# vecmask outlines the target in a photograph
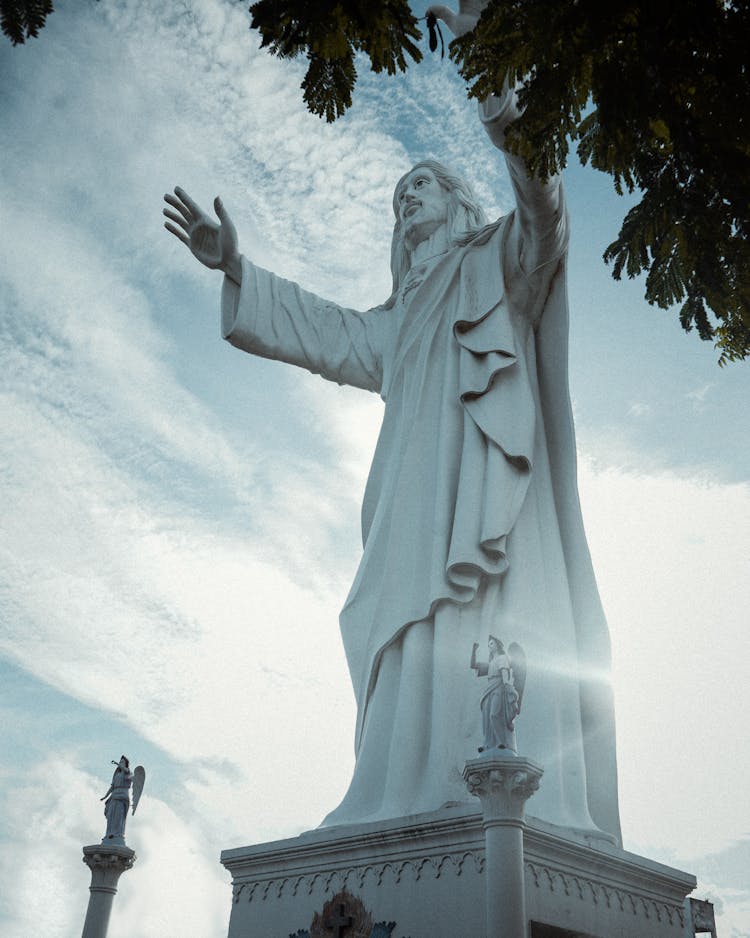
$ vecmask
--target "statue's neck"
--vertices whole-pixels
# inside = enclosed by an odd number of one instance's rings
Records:
[[[446,252],[450,246],[450,242],[447,225],[442,224],[427,237],[411,248],[409,254],[410,268],[426,261],[436,255]]]

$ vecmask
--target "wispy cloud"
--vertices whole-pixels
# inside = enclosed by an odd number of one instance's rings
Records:
[[[654,412],[653,406],[649,403],[642,401],[636,401],[632,403],[627,412],[627,416],[638,418],[651,417]]]
[[[11,938],[23,938],[31,934],[43,934],[49,938],[66,938],[81,931],[87,906],[89,874],[81,862],[81,845],[99,841],[91,832],[104,833],[101,797],[108,784],[77,770],[73,753],[59,751],[16,782],[4,805],[16,823],[5,839],[0,865],[3,882],[2,914],[3,934]],[[138,923],[138,935],[218,935],[224,933],[229,892],[224,875],[199,831],[166,804],[153,797],[130,824],[138,823],[137,861],[132,871],[121,878],[109,935],[120,938],[133,934],[134,923]],[[180,864],[180,856],[189,861]]]
[[[335,620],[358,560],[358,507],[382,409],[379,399],[241,355],[218,340],[218,278],[204,270],[160,226],[161,193],[178,182],[206,205],[220,192],[238,224],[244,248],[257,262],[342,303],[365,309],[387,296],[392,184],[416,160],[432,154],[466,173],[492,215],[510,207],[509,190],[450,64],[431,61],[392,81],[363,74],[352,113],[330,127],[305,112],[298,87],[304,66],[270,59],[249,31],[246,6],[211,0],[161,8],[143,0],[60,7],[39,40],[20,50],[0,49],[8,79],[1,129],[5,155],[0,191],[5,235],[0,243],[3,520],[0,645],[4,654],[39,679],[101,712],[107,727],[122,721],[160,752],[174,788],[152,779],[154,804],[137,816],[140,872],[148,869],[148,902],[139,880],[138,901],[144,936],[167,934],[158,915],[180,904],[195,933],[210,934],[229,907],[215,859],[216,845],[271,838],[314,824],[340,797],[351,763],[353,703]],[[584,434],[583,496],[598,574],[614,631],[621,693],[623,791],[625,806],[642,804],[643,763],[650,763],[649,785],[671,791],[669,774],[684,756],[686,727],[700,727],[701,746],[732,748],[728,696],[713,681],[711,708],[699,704],[702,658],[676,652],[675,642],[702,648],[709,633],[712,663],[730,673],[737,660],[736,615],[743,603],[742,542],[734,534],[747,517],[747,491],[663,473],[659,460],[614,432],[606,444],[596,426]],[[4,913],[12,935],[70,935],[79,927],[87,895],[77,849],[101,830],[99,790],[80,752],[55,752],[67,770],[64,802],[55,765],[46,762],[25,779],[3,778],[14,816],[29,819],[9,833],[13,904]],[[653,684],[658,681],[684,714],[665,751],[664,767],[653,766]],[[53,895],[32,921],[28,898],[39,886],[37,845],[40,836],[64,849]],[[737,802],[704,816],[701,838],[726,836]],[[171,902],[163,875],[165,843],[177,845],[168,857],[186,891]],[[125,930],[136,895],[124,879],[112,935]],[[668,819],[670,838],[695,806],[687,792]],[[644,832],[655,818],[629,807],[633,830]],[[607,395],[582,386],[584,415]],[[607,342],[591,359],[616,372]],[[741,787],[742,757],[736,756],[726,777]],[[54,723],[32,722],[54,744]],[[617,401],[643,400],[631,385]],[[713,398],[707,391],[694,391],[696,404]],[[701,589],[701,579],[730,589]]]

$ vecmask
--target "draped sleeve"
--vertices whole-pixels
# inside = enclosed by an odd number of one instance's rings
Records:
[[[553,280],[567,251],[569,236],[569,218],[566,208],[561,176],[554,173],[546,182],[530,175],[524,160],[505,149],[505,133],[509,124],[520,116],[516,91],[512,88],[500,97],[492,96],[479,104],[480,119],[492,143],[503,152],[517,207],[512,214],[513,237],[516,243],[516,250],[506,253],[506,263],[510,265],[505,271],[506,282],[513,286],[515,308],[524,309],[533,324],[537,328]]]
[[[243,256],[241,287],[225,276],[221,300],[221,335],[239,349],[263,357],[296,365],[334,382],[380,392],[383,374],[382,353],[386,312],[380,308],[362,312],[338,306],[302,289],[297,285],[254,265]]]

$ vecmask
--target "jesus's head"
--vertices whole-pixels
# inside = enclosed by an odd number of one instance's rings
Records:
[[[411,266],[411,254],[418,241],[430,236],[441,225],[445,225],[449,244],[465,243],[466,238],[486,224],[484,213],[469,186],[459,177],[434,160],[426,160],[416,164],[397,184],[393,198],[393,207],[396,218],[392,240],[391,261],[394,295]]]

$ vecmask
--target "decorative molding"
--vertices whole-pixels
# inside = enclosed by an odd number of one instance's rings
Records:
[[[135,853],[131,856],[121,856],[116,854],[106,853],[92,853],[84,855],[82,861],[93,871],[95,870],[107,873],[116,872],[120,875],[125,871],[131,869],[135,861]]]
[[[249,882],[234,883],[233,903],[238,903],[242,897],[249,903],[256,901],[264,902],[270,897],[280,900],[286,895],[297,896],[302,890],[311,896],[319,883],[324,893],[348,890],[359,892],[363,890],[368,876],[374,877],[378,886],[382,887],[386,875],[390,873],[397,885],[403,881],[406,873],[418,881],[428,876],[438,879],[447,873],[459,878],[467,867],[475,874],[483,875],[485,867],[484,851],[466,850],[457,853],[364,864],[356,866]],[[682,906],[655,900],[650,897],[620,889],[591,878],[567,872],[537,861],[525,860],[525,867],[528,883],[538,890],[545,890],[554,895],[571,897],[635,916],[684,927],[685,918]]]
[[[626,891],[590,878],[564,872],[551,866],[534,861],[525,860],[526,879],[538,890],[546,889],[553,895],[575,896],[582,902],[592,902],[595,906],[601,903],[609,909],[613,908],[613,902],[617,902],[620,912],[629,913],[635,916],[667,923],[671,926],[677,924],[681,927],[685,927],[685,918],[683,906],[653,899],[647,896]]]
[[[322,883],[323,892],[350,890],[363,891],[368,875],[376,880],[377,885],[381,887],[387,874],[392,874],[395,884],[401,884],[406,874],[413,876],[415,882],[429,876],[438,879],[448,872],[459,878],[466,868],[479,875],[483,874],[485,865],[484,851],[464,850],[456,854],[446,853],[439,857],[427,856],[396,861],[388,860],[381,863],[371,863],[306,874],[235,883],[233,890],[233,904],[238,903],[243,894],[247,902],[265,901],[270,894],[279,899],[287,893],[295,897],[303,888],[308,895],[312,895],[317,884]]]
[[[532,761],[510,752],[485,753],[481,758],[467,761],[462,776],[469,792],[481,800],[484,828],[491,824],[506,823],[519,824],[523,822],[526,801],[538,790],[543,769]]]
[[[112,895],[116,894],[118,881],[121,875],[132,867],[136,859],[136,855],[134,851],[126,846],[93,845],[84,847],[82,861],[91,870],[91,881],[89,889],[91,893],[108,893]]]

